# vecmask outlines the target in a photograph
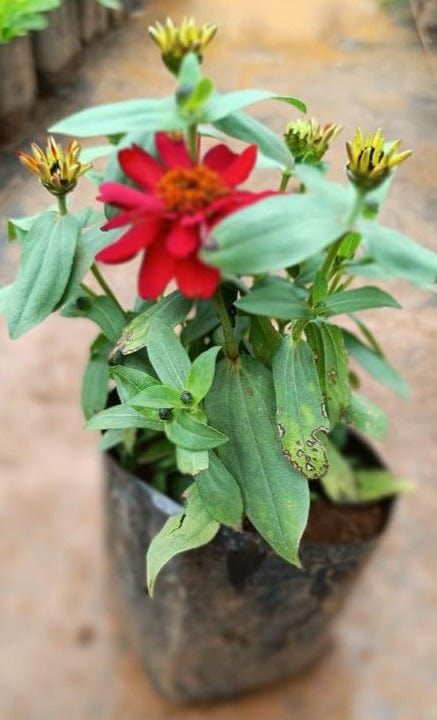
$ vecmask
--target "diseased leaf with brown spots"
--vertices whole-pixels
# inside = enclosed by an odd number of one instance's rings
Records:
[[[308,343],[313,352],[323,397],[326,404],[327,414],[332,428],[344,418],[350,404],[351,396],[348,372],[348,359],[341,330],[338,326],[328,323],[309,323],[305,329]]]

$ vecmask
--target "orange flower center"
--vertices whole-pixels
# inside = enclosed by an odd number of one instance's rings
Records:
[[[158,184],[158,196],[163,202],[167,210],[183,215],[195,213],[211,204],[214,200],[227,194],[230,190],[224,183],[219,174],[204,165],[198,165],[191,168],[174,168],[163,175]]]

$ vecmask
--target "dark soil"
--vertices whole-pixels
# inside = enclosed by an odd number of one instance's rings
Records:
[[[309,519],[308,524],[303,536],[303,543],[326,543],[331,544],[356,542],[372,538],[381,532],[386,522],[388,513],[388,503],[384,502],[361,505],[335,505],[323,498],[319,498],[311,503]]]

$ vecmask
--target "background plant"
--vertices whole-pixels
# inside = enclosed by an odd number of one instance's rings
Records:
[[[0,43],[6,43],[17,37],[25,35],[29,32],[35,30],[41,30],[47,27],[48,23],[45,13],[58,7],[61,5],[62,0],[0,0]]]

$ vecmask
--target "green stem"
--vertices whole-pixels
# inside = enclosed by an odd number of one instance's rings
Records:
[[[81,282],[80,285],[81,289],[90,297],[92,298],[96,298],[98,296],[97,295],[92,289],[88,287],[85,283]]]
[[[196,124],[188,126],[188,147],[189,153],[193,163],[197,164],[197,128]]]
[[[60,216],[64,216],[67,215],[68,211],[66,197],[66,195],[59,195],[57,199],[58,199],[58,204],[59,212]]]
[[[328,282],[335,273],[335,267],[333,273],[331,271],[338,253],[338,251],[342,243],[344,235],[343,235],[337,239],[329,249],[326,257],[321,269],[322,274],[326,277]],[[362,191],[356,189],[356,195],[354,203],[346,222],[348,230],[345,232],[351,232],[362,208],[365,195]]]
[[[284,170],[282,173],[281,181],[279,189],[280,192],[284,192],[286,189],[288,185],[289,181],[292,176],[292,173],[288,170]]]
[[[91,271],[100,286],[107,296],[111,298],[121,311],[124,315],[125,312],[115,295],[106,281],[100,272],[95,263],[91,266]]]
[[[223,329],[224,343],[224,349],[227,356],[232,360],[236,359],[238,356],[238,342],[235,336],[232,325],[224,300],[221,288],[218,288],[214,296],[214,300],[215,308]]]

